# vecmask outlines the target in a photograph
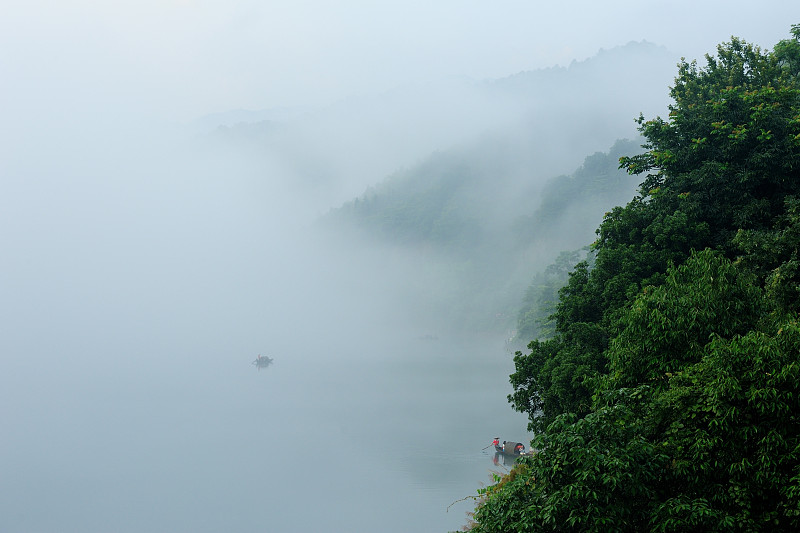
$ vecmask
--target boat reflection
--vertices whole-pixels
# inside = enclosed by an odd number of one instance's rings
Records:
[[[501,465],[508,466],[513,466],[517,460],[520,456],[511,456],[496,452],[492,460],[494,465],[497,466]]]
[[[529,456],[533,454],[533,452],[526,451],[524,443],[503,441],[502,445],[499,444],[499,439],[495,438],[492,444],[493,444],[496,451],[492,462],[496,465],[501,464],[511,466],[521,457]]]

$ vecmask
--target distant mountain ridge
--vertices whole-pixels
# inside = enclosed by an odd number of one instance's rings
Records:
[[[414,165],[395,172],[321,218],[319,224],[347,234],[349,239],[404,248],[417,254],[421,269],[430,268],[447,277],[450,290],[444,296],[431,289],[431,298],[440,298],[441,315],[449,313],[452,323],[472,329],[480,324],[515,329],[526,286],[564,251],[576,250],[594,241],[594,231],[607,211],[628,201],[636,191],[639,180],[618,169],[620,157],[642,152],[639,141],[620,138],[638,139],[634,120],[640,112],[663,113],[658,104],[666,101],[663,78],[674,70],[673,59],[665,49],[649,43],[629,43],[572,65],[521,73],[480,85],[488,94],[505,95],[505,105],[519,113],[517,120],[508,122],[504,128],[486,131],[467,142],[434,152]],[[637,73],[632,78],[617,73]]]
[[[617,169],[619,156],[640,153],[637,141],[616,141],[638,138],[635,121],[639,114],[664,114],[669,97],[663,89],[672,78],[677,59],[664,48],[645,42],[631,42],[566,66],[522,72],[500,79],[401,89],[370,97],[350,99],[286,122],[273,121],[234,125],[217,132],[259,154],[277,159],[301,192],[306,189],[309,200],[330,202],[315,225],[349,242],[393,247],[396,260],[406,253],[419,267],[408,269],[409,276],[422,275],[426,281],[394,279],[391,284],[414,284],[426,308],[455,327],[512,327],[524,292],[531,279],[562,252],[588,245],[604,213],[633,196],[638,182]]]
[[[606,152],[598,152],[584,159],[584,164],[571,174],[550,178],[543,187],[532,188],[525,194],[521,188],[515,201],[494,202],[504,191],[491,195],[492,184],[483,181],[486,169],[450,153],[438,153],[417,167],[395,176],[323,217],[318,223],[326,229],[346,236],[348,240],[406,249],[417,258],[419,273],[429,269],[447,277],[448,293],[443,295],[432,289],[429,296],[437,299],[441,315],[457,328],[515,329],[526,287],[537,273],[544,270],[562,251],[579,249],[591,243],[595,227],[613,206],[626,203],[636,191],[639,180],[618,169],[620,156],[638,152],[638,142],[620,139]]]
[[[658,46],[645,42],[635,42],[599,52],[596,56],[564,66],[521,72],[502,78],[486,80],[450,79],[399,87],[379,94],[353,96],[323,107],[308,109],[278,109],[254,112],[239,111],[216,117],[217,125],[227,126],[215,135],[236,142],[247,155],[269,159],[279,166],[285,179],[308,193],[307,202],[314,201],[314,212],[320,213],[349,201],[397,171],[415,165],[433,153],[471,145],[493,137],[520,163],[516,174],[535,175],[538,180],[572,172],[588,154],[608,149],[617,138],[633,138],[636,134],[634,120],[638,115],[663,113],[669,100],[664,87],[672,81],[679,57]]]

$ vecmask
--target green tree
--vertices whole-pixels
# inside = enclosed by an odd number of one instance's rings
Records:
[[[797,319],[728,339],[716,337],[709,343],[701,360],[670,379],[669,388],[652,400],[651,416],[658,418],[660,431],[650,439],[662,441],[660,450],[671,459],[661,500],[651,519],[657,531],[689,530],[703,516],[710,517],[717,528],[732,531],[797,531],[800,527],[800,422],[797,417],[800,407],[800,360],[800,330]]]
[[[556,335],[546,348],[551,357],[542,357],[540,343],[533,343],[530,354],[516,357],[517,370],[511,379],[516,391],[510,396],[513,406],[534,418],[541,417],[548,421],[578,405],[584,405],[588,392],[585,383],[608,366],[607,341],[615,334],[621,313],[644,287],[662,285],[669,265],[681,265],[693,251],[712,247],[731,259],[741,253],[741,244],[733,240],[739,231],[760,232],[772,230],[776,221],[788,215],[786,199],[800,194],[800,92],[795,82],[796,72],[781,65],[800,48],[800,40],[781,41],[781,54],[769,53],[737,39],[718,47],[718,57],[708,56],[705,69],[683,61],[671,93],[674,101],[668,119],[639,120],[646,141],[644,154],[621,158],[620,164],[634,174],[648,173],[638,194],[627,206],[613,209],[601,223],[594,247],[596,257],[593,269],[579,265],[562,290],[555,314]],[[549,381],[541,375],[545,372],[572,373],[576,370],[582,373],[568,380],[576,386],[557,391],[545,389]],[[575,367],[576,351],[585,364]],[[543,401],[554,394],[564,401]],[[581,334],[592,328],[592,336]]]
[[[540,452],[529,458],[522,459],[507,478],[481,492],[482,499],[473,517],[475,525],[470,531],[481,532],[595,531],[600,532],[629,531],[646,531],[650,513],[657,498],[657,483],[660,470],[667,467],[668,459],[645,439],[638,435],[641,423],[634,411],[622,403],[595,411],[582,419],[570,414],[560,416],[533,443]],[[634,391],[629,399],[635,403],[639,395]]]
[[[793,197],[786,197],[786,214],[778,218],[772,230],[740,230],[734,238],[734,242],[743,253],[740,261],[764,280],[769,299],[779,313],[795,313],[800,311],[800,241],[800,199]]]
[[[606,331],[597,324],[599,314],[584,291],[587,287],[586,281],[589,277],[589,262],[583,261],[570,273],[568,284],[559,291],[560,304],[555,315],[557,336],[546,340],[534,340],[528,345],[529,353],[517,352],[514,358],[515,372],[509,377],[514,391],[508,398],[514,409],[528,414],[530,422],[528,428],[533,431],[541,431],[561,413],[577,413],[583,415],[590,411],[592,391],[587,381],[606,372],[606,364],[602,354],[608,343]],[[565,310],[569,311],[569,321],[564,315]],[[571,305],[563,305],[568,300]]]
[[[538,453],[512,472],[514,476],[482,491],[472,531],[734,531],[795,531],[800,525],[800,359],[800,324],[797,316],[775,315],[766,292],[753,284],[754,276],[743,267],[709,250],[693,254],[685,264],[668,270],[664,286],[642,292],[621,319],[628,327],[610,342],[611,373],[595,385],[592,409],[583,417],[573,413],[559,415],[531,443]]]
[[[755,285],[756,277],[743,271],[717,253],[708,250],[692,255],[684,264],[669,271],[663,285],[654,288],[646,287],[624,311],[620,319],[620,330],[611,343],[608,352],[611,371],[611,387],[618,388],[647,384],[657,386],[668,382],[670,377],[688,365],[698,361],[712,336],[727,338],[744,334],[756,326],[763,313],[760,289]]]
[[[671,92],[674,101],[668,119],[639,120],[647,152],[620,160],[632,173],[647,173],[638,195],[631,203],[608,214],[599,228],[593,268],[579,263],[560,293],[553,338],[530,344],[530,354],[516,356],[511,405],[529,415],[532,427],[540,431],[532,445],[540,452],[516,471],[513,481],[485,489],[475,515],[474,531],[778,531],[800,531],[800,338],[798,245],[800,241],[800,26],[793,26],[792,36],[767,52],[737,39],[719,46],[716,57],[707,57],[705,67],[683,62]]]

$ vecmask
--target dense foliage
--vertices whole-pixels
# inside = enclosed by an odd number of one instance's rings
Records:
[[[593,263],[578,263],[561,292],[553,315],[554,335],[530,343],[528,353],[516,353],[511,404],[529,415],[538,454],[519,463],[505,479],[483,491],[471,528],[473,532],[600,531],[800,531],[800,258],[800,26],[793,26],[792,37],[766,51],[735,38],[719,46],[716,56],[707,56],[705,66],[682,62],[673,87],[668,119],[639,120],[646,141],[644,154],[621,158],[621,165],[632,173],[646,175],[638,195],[629,203],[608,213],[598,230]]]

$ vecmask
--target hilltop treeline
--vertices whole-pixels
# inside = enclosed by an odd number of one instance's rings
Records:
[[[486,144],[466,150],[461,148],[435,153],[418,165],[390,176],[387,180],[328,214],[322,221],[329,228],[348,228],[357,232],[359,238],[416,251],[421,264],[438,264],[443,276],[449,278],[452,289],[442,300],[439,319],[461,331],[468,329],[517,329],[525,333],[537,331],[556,290],[566,281],[566,274],[577,261],[580,251],[562,254],[556,263],[531,279],[531,272],[546,267],[550,250],[579,248],[591,241],[592,229],[612,206],[622,204],[636,189],[636,178],[618,169],[619,157],[637,148],[639,143],[628,140],[619,140],[606,152],[598,152],[586,158],[581,166],[570,175],[560,175],[526,188],[492,165],[502,158],[503,148],[487,149]],[[530,282],[530,287],[520,309],[520,294]]]
[[[599,531],[800,531],[800,257],[800,25],[795,25],[790,39],[779,42],[771,52],[734,38],[702,63],[681,62],[671,94],[668,118],[639,119],[645,152],[620,158],[622,168],[645,178],[632,201],[607,213],[599,228],[591,256],[572,269],[555,305],[550,329],[516,355],[511,406],[529,415],[537,455],[521,461],[511,472],[481,492],[470,532]]]

